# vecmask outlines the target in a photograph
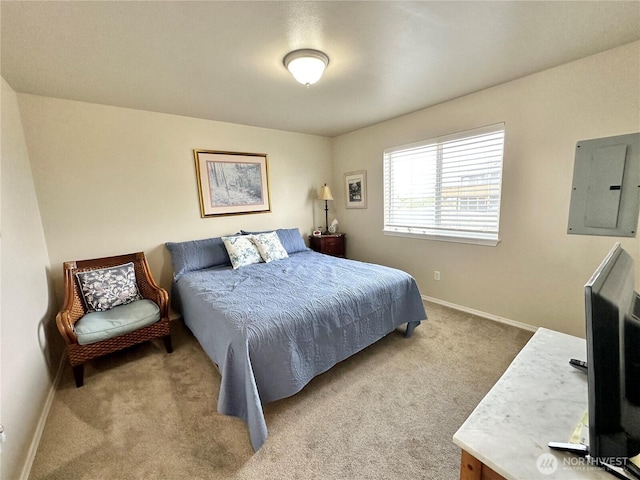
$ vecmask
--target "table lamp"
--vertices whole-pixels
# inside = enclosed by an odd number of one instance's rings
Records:
[[[333,201],[334,200],[329,187],[328,187],[326,183],[321,187],[319,196],[318,198],[325,201],[325,230],[324,234],[329,234],[328,221],[328,202],[329,200]]]

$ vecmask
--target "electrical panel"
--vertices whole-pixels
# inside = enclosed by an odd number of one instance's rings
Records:
[[[622,237],[635,237],[637,229],[640,201],[640,133],[580,141],[576,145],[572,191],[567,234],[599,235]]]

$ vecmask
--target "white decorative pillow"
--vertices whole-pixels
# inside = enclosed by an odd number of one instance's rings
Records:
[[[142,299],[137,287],[134,265],[131,262],[126,264],[100,269],[75,273],[88,311],[105,311],[119,305],[124,305]]]
[[[252,236],[248,235],[241,236],[221,237],[229,255],[233,268],[235,269],[252,264],[259,263],[263,261],[261,256],[256,246],[252,240]]]
[[[262,258],[265,262],[269,262],[288,257],[288,253],[282,244],[277,233],[274,231],[271,232],[252,235],[254,244],[255,244]]]

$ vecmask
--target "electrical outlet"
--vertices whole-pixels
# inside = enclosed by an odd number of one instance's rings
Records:
[[[434,280],[439,281],[440,279],[440,271],[434,271]]]

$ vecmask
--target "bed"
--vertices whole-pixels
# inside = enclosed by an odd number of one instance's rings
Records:
[[[298,229],[274,230],[286,255],[276,260],[233,268],[222,237],[165,245],[171,254],[174,271],[172,294],[186,324],[219,370],[221,377],[218,412],[239,417],[247,421],[252,448],[257,451],[267,439],[267,429],[261,405],[296,394],[314,377],[406,324],[405,336],[409,337],[426,316],[423,303],[415,281],[409,274],[393,268],[324,255],[307,249]]]

